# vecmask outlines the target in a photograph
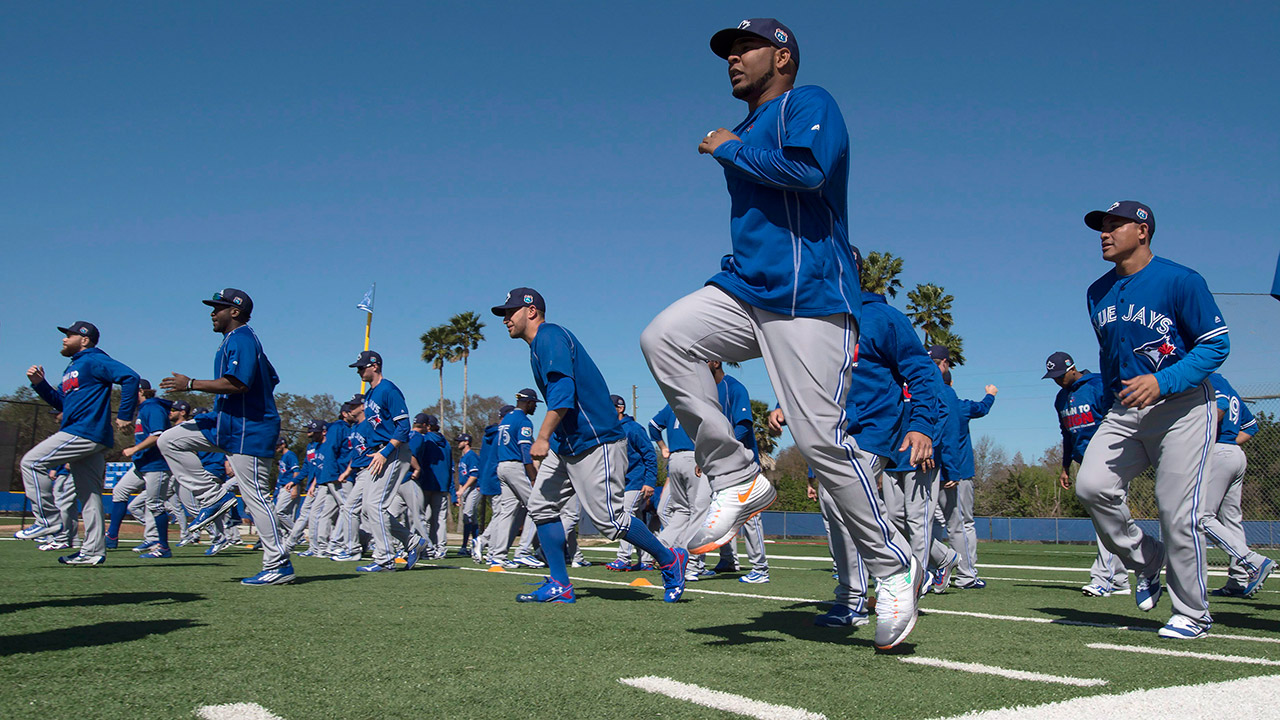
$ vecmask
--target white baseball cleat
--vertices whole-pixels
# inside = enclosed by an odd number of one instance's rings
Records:
[[[777,497],[777,492],[764,474],[760,473],[750,481],[713,493],[710,506],[702,524],[688,543],[690,555],[700,555],[715,550],[733,538],[741,527],[752,518],[769,507]]]
[[[922,571],[914,557],[911,557],[907,569],[899,573],[879,580],[878,585],[875,611],[877,616],[875,635],[875,646],[881,650],[890,649],[903,641],[914,627],[918,616],[918,606],[919,590],[923,575]]]

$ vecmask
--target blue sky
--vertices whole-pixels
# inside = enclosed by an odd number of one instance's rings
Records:
[[[349,364],[361,343],[364,317],[354,306],[372,281],[379,283],[372,344],[414,408],[436,402],[436,374],[419,360],[419,334],[462,310],[486,311],[516,285],[534,285],[547,297],[551,319],[575,330],[621,395],[637,384],[642,419],[664,403],[638,352],[638,333],[665,305],[702,284],[728,250],[728,201],[720,169],[695,147],[707,130],[736,124],[746,107],[730,95],[724,64],[706,46],[711,33],[745,18],[783,11],[802,48],[801,84],[822,84],[838,99],[852,135],[851,236],[864,251],[888,251],[905,259],[904,285],[937,282],[955,296],[954,316],[969,362],[954,374],[959,395],[977,398],[988,381],[1002,388],[994,412],[972,428],[1032,457],[1057,440],[1050,382],[1039,380],[1046,355],[1061,348],[1094,367],[1097,349],[1084,310],[1084,288],[1107,269],[1082,215],[1119,199],[1143,199],[1157,213],[1156,253],[1198,269],[1219,292],[1267,292],[1276,266],[1280,107],[1275,75],[1280,5],[977,3],[541,3],[248,3],[6,4],[0,8],[1,113],[0,238],[10,277],[0,296],[0,389],[17,387],[32,362],[61,369],[55,325],[82,318],[100,324],[104,349],[154,381],[172,370],[207,377],[218,340],[199,301],[226,285],[248,290],[258,306],[253,321],[289,392],[349,394],[359,385]],[[1223,371],[1242,391],[1275,383],[1277,303],[1268,297],[1221,297],[1234,349]],[[489,316],[488,339],[471,358],[471,390],[507,395],[530,383],[526,349]],[[763,367],[755,361],[737,373],[755,397],[773,402]],[[446,370],[446,395],[461,393],[461,365]]]

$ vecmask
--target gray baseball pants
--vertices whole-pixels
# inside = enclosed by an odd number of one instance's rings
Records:
[[[74,480],[69,474],[55,477],[52,487],[54,502],[62,522],[62,531],[50,537],[73,546],[79,528]]]
[[[642,496],[640,490],[624,490],[623,505],[626,513],[631,516],[636,516]],[[617,560],[630,564],[632,556],[636,549],[635,546],[628,542],[624,538],[619,541],[619,548],[616,557]]]
[[[668,458],[667,477],[663,500],[667,505],[668,517],[658,538],[671,547],[687,547],[689,541],[700,526],[711,502],[711,485],[705,473],[699,475],[696,471],[695,453],[691,451],[672,452]],[[690,557],[687,570],[698,572],[705,570],[705,557],[700,555]]]
[[[304,494],[300,492],[299,497],[293,497],[291,493],[285,491],[283,483],[276,490],[276,496],[274,506],[282,527],[286,532],[291,534],[293,526],[296,521],[300,507],[303,501]]]
[[[424,491],[424,521],[427,532],[426,537],[435,551],[442,553],[447,546],[447,532],[450,496],[448,492],[438,491]]]
[[[225,486],[205,470],[198,457],[197,452],[227,452],[209,441],[191,420],[163,431],[157,444],[169,467],[181,484],[187,487],[203,509],[231,491],[232,483],[238,483],[246,508],[256,528],[263,550],[263,570],[274,570],[289,562],[288,548],[284,544],[284,532],[269,494],[271,457],[263,458],[240,454],[226,453],[235,476]]]
[[[478,523],[477,510],[479,505],[480,493],[477,486],[474,485],[464,493],[459,501],[461,522],[466,523]]]
[[[941,487],[941,472],[934,472],[931,487],[929,507],[927,516],[931,525],[929,559],[929,568],[938,569],[948,565],[953,565],[959,562],[959,553],[940,540],[941,531],[945,526],[945,517],[942,513],[941,502],[943,491]]]
[[[581,508],[604,535],[611,539],[618,539],[626,533],[632,518],[626,511],[624,504],[625,470],[627,466],[626,443],[625,439],[600,445],[575,455],[560,455],[551,451],[540,465],[528,502],[528,512],[538,524],[561,519],[561,512],[570,498],[576,495],[581,504]]]
[[[296,519],[291,526],[287,538],[287,544],[291,548],[301,543],[308,527],[312,528],[312,536],[314,540],[315,515],[319,504],[319,491],[317,486],[316,496],[309,495],[304,492],[301,496],[301,503]]]
[[[406,520],[401,523],[406,525],[412,533],[424,538],[429,538],[424,518],[425,510],[425,499],[421,486],[406,475],[405,480],[401,482],[392,498],[390,511],[392,516],[398,518],[403,516]]]
[[[709,477],[714,492],[751,480],[761,471],[751,452],[738,441],[719,404],[716,383],[704,363],[709,360],[740,362],[762,357],[796,445],[827,488],[872,576],[879,578],[903,572],[909,567],[910,547],[884,515],[883,504],[867,471],[859,462],[856,442],[845,434],[846,418],[844,411],[858,334],[855,320],[845,313],[816,318],[783,316],[750,306],[713,286],[705,286],[661,311],[641,335],[641,346],[652,373],[688,435],[694,439],[696,462]]]
[[[528,477],[524,464],[516,461],[504,461],[497,464],[497,473],[502,485],[502,493],[495,512],[490,522],[489,549],[488,558],[494,562],[500,562],[505,559],[518,528],[525,524],[526,516],[526,509],[533,487]]]
[[[1199,523],[1200,527],[1217,545],[1231,556],[1228,586],[1245,586],[1266,558],[1262,555],[1249,549],[1243,529],[1240,503],[1247,462],[1245,454],[1241,448],[1233,443],[1216,443],[1213,448],[1203,500],[1203,509]]]
[[[392,452],[381,474],[375,477],[365,468],[360,470],[357,480],[357,487],[364,486],[362,509],[362,519],[369,529],[373,540],[373,560],[381,564],[390,564],[395,556],[395,549],[392,543],[393,537],[406,547],[410,544],[411,533],[390,513],[393,498],[397,493],[398,488],[410,471],[409,452],[407,445],[401,445]]]
[[[1127,571],[1118,556],[1106,549],[1099,538],[1097,542],[1097,553],[1090,569],[1091,583],[1113,590],[1125,590],[1129,588],[1129,583]]]
[[[345,486],[340,487],[337,483],[331,482],[316,485],[316,489],[318,502],[313,537],[313,542],[317,553],[331,554],[345,548],[345,538],[341,532],[343,507],[345,503]]]
[[[112,498],[113,502],[128,501],[127,511],[136,519],[144,525],[144,541],[158,541],[159,536],[155,518],[166,512],[171,480],[170,474],[162,471],[140,473],[135,466],[130,469],[113,488]],[[139,496],[130,500],[130,493],[141,491]]]
[[[908,541],[913,555],[922,568],[928,568],[932,543],[931,491],[939,470],[886,471],[881,470],[885,463],[884,458],[876,457],[875,467],[880,477],[882,494],[890,519]]]
[[[951,547],[960,556],[954,570],[954,579],[957,585],[970,584],[978,578],[976,567],[976,553],[971,545],[977,537],[970,538],[969,531],[973,524],[972,515],[974,487],[972,479],[962,479],[952,488],[943,488],[940,500],[941,511],[946,519],[946,526]]]
[[[820,512],[828,528],[828,545],[836,567],[837,585],[835,590],[836,604],[847,606],[862,614],[867,614],[867,593],[868,579],[866,570],[856,548],[848,529],[825,486],[819,482],[818,495]]]
[[[1205,546],[1198,528],[1203,492],[1216,425],[1214,394],[1207,381],[1196,388],[1160,399],[1156,404],[1143,409],[1127,408],[1117,402],[1101,423],[1087,449],[1078,473],[1076,493],[1092,517],[1099,538],[1108,550],[1118,555],[1126,567],[1142,577],[1155,577],[1164,566],[1174,612],[1206,625],[1211,622],[1207,599]],[[1156,468],[1155,494],[1164,545],[1144,533],[1133,521],[1126,501],[1129,482],[1151,464]]]
[[[105,445],[59,430],[26,453],[20,462],[26,495],[36,516],[43,525],[61,530],[62,518],[54,501],[53,480],[47,473],[65,463],[69,463],[76,499],[80,503],[85,535],[81,550],[84,555],[95,556],[105,555],[105,527],[104,508],[101,499],[105,475]]]

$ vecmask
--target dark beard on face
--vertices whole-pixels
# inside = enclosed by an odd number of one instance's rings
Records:
[[[769,81],[774,77],[775,71],[774,67],[770,66],[768,72],[749,85],[735,86],[732,91],[733,96],[738,99],[746,99],[759,96]]]

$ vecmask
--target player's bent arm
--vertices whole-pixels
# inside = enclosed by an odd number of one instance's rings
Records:
[[[561,407],[563,408],[548,409],[545,413],[543,421],[540,427],[537,442],[549,442],[552,435],[570,409],[569,407]]]
[[[825,182],[825,175],[808,147],[784,147],[779,150],[772,150],[748,146],[739,141],[731,140],[720,145],[712,155],[723,165],[733,168],[761,184],[785,190],[813,192],[820,190]]]
[[[1195,387],[1206,380],[1210,374],[1218,370],[1229,354],[1230,344],[1228,333],[1224,332],[1218,335],[1199,342],[1178,362],[1174,365],[1154,373],[1162,396],[1180,393]]]
[[[183,391],[194,391],[226,395],[242,394],[248,391],[248,385],[231,375],[225,375],[220,378],[209,380],[197,380],[178,373],[173,373],[170,377],[162,379],[160,385],[162,389],[167,389]]]
[[[1241,432],[1237,434],[1236,441],[1236,445],[1242,445],[1252,437],[1251,433]]]

